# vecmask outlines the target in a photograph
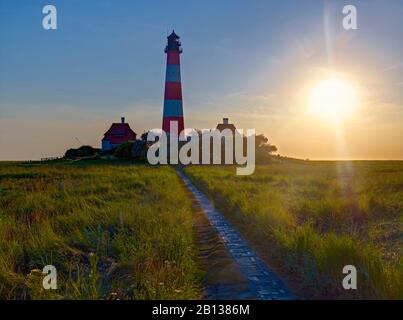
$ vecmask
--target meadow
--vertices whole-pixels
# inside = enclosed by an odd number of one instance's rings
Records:
[[[197,255],[193,240],[191,202],[174,170],[168,167],[153,167],[141,165],[97,165],[96,161],[85,165],[57,163],[51,165],[31,163],[0,163],[0,299],[192,299],[201,297],[200,279],[201,275],[197,262]],[[42,286],[42,267],[50,264],[57,268],[58,290],[44,290]]]
[[[97,160],[87,160],[75,162],[55,161],[48,164],[34,163],[0,163],[0,299],[189,299],[202,298],[205,271],[200,264],[194,226],[196,218],[192,208],[192,199],[173,169],[168,166],[155,167],[123,161],[113,162]],[[233,166],[187,166],[184,171],[262,256],[284,279],[297,296],[302,298],[403,299],[403,162],[285,162],[258,166],[252,176],[237,176]],[[342,267],[349,264],[356,266],[358,273],[358,290],[343,291],[341,284],[343,278]],[[48,264],[56,266],[58,273],[58,290],[44,290],[42,286],[42,268]]]
[[[241,231],[244,236],[285,280],[298,296],[306,298],[387,299],[403,299],[403,162],[300,162],[275,163],[257,166],[256,172],[250,176],[236,176],[234,167],[226,166],[189,166],[184,171],[198,187],[209,196],[219,210]],[[343,269],[344,265],[355,265],[358,273],[358,290],[347,290],[342,289]]]

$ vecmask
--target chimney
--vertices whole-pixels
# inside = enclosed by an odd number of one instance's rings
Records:
[[[229,119],[227,118],[223,118],[223,124],[228,125],[229,123]]]
[[[125,117],[121,117],[121,123],[124,124],[125,122]]]

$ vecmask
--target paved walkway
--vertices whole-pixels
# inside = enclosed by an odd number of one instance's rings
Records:
[[[248,281],[249,285],[250,295],[260,300],[290,300],[295,299],[277,276],[245,241],[234,227],[226,220],[222,214],[215,209],[206,196],[195,187],[182,171],[178,171],[179,176],[181,177],[187,187],[193,194],[208,218],[213,227],[215,228],[218,234],[223,241],[226,248],[230,253],[232,257],[238,265],[243,275]]]

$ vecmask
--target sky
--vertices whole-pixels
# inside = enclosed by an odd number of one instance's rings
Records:
[[[119,122],[122,115],[137,133],[161,126],[166,57],[164,51],[167,35],[174,29],[181,38],[183,50],[181,60],[185,123],[186,128],[213,128],[226,116],[240,129],[253,129],[266,135],[278,148],[281,155],[307,159],[403,159],[403,0],[330,1],[316,0],[296,1],[242,0],[164,1],[101,0],[91,1],[69,0],[0,0],[0,160],[26,160],[63,155],[66,149],[84,144],[99,147],[103,135],[113,122]],[[308,98],[317,84],[335,75],[347,81],[358,97],[353,112],[336,124],[310,112]],[[44,30],[42,26],[42,9],[47,3],[57,7],[58,30]],[[347,3],[357,7],[358,30],[344,30],[342,9]]]

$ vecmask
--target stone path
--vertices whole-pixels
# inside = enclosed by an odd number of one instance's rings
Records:
[[[246,242],[235,228],[226,220],[222,214],[215,209],[206,196],[195,187],[182,171],[178,171],[178,173],[188,189],[192,192],[198,202],[212,225],[215,229],[232,257],[238,265],[241,272],[248,281],[249,285],[249,294],[259,300],[291,300],[295,298],[293,296],[278,277]]]

